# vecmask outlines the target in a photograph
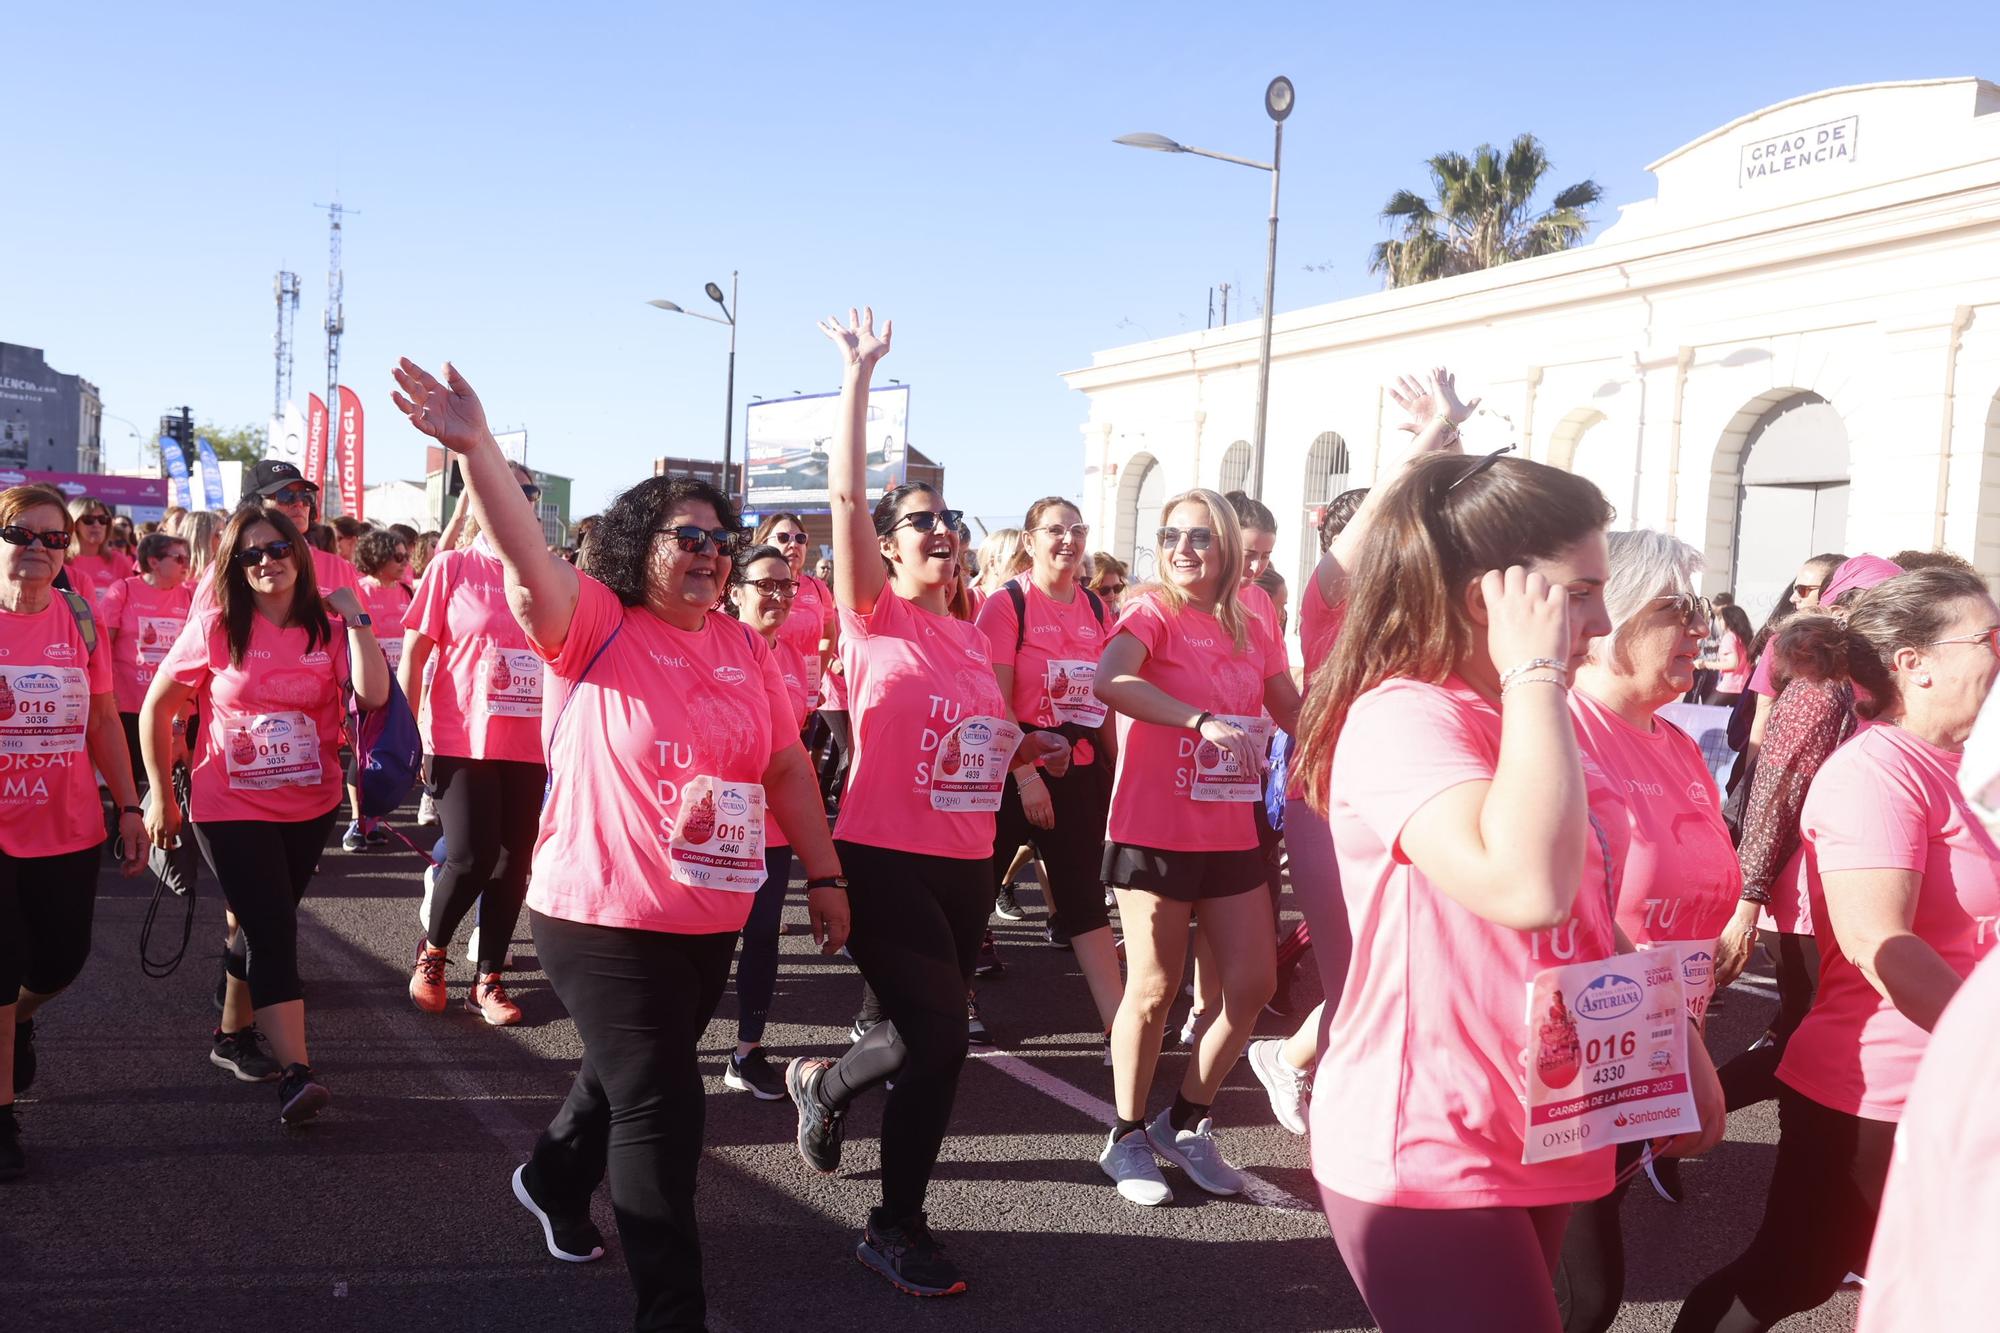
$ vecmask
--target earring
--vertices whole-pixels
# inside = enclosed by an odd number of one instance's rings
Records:
[[[1932,684],[1932,680],[1929,674],[1918,675],[1916,682],[1920,688],[1929,688]]]

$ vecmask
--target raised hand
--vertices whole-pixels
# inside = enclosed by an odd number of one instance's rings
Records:
[[[1409,417],[1398,428],[1415,434],[1436,417],[1443,416],[1454,425],[1460,425],[1474,414],[1483,398],[1476,396],[1469,402],[1461,402],[1456,393],[1454,376],[1445,366],[1432,368],[1426,380],[1420,381],[1402,374],[1388,388],[1390,395]]]
[[[844,326],[836,316],[820,320],[820,330],[840,349],[844,365],[868,370],[891,350],[894,321],[886,321],[879,335],[875,331],[872,307],[864,307],[860,312],[851,307]]]
[[[1568,590],[1521,566],[1513,566],[1504,571],[1488,571],[1481,579],[1481,590],[1488,619],[1487,631],[1488,649],[1495,668],[1501,672],[1537,658],[1568,664],[1572,649]]]
[[[408,358],[402,358],[392,372],[401,392],[392,392],[392,401],[416,429],[458,454],[468,453],[490,437],[483,407],[474,389],[450,362],[445,363],[443,383]]]

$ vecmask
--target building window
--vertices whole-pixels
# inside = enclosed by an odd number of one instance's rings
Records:
[[[1247,441],[1239,440],[1231,444],[1224,454],[1221,465],[1219,490],[1226,495],[1231,492],[1246,489],[1251,462],[1251,447]]]
[[[1303,588],[1316,566],[1319,556],[1316,526],[1320,514],[1327,503],[1350,488],[1351,462],[1350,451],[1343,438],[1334,431],[1323,431],[1314,439],[1307,456],[1303,490],[1304,505],[1300,520],[1301,525],[1300,552],[1295,589]]]

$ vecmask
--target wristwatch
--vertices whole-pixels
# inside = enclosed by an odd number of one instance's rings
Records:
[[[347,622],[350,627],[372,628],[372,617],[364,610]]]
[[[849,887],[848,882],[844,876],[832,876],[828,877],[809,878],[806,886],[809,892],[820,889],[835,888],[844,891]]]

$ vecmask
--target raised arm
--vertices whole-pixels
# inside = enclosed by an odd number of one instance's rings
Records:
[[[836,439],[828,458],[830,511],[834,552],[834,592],[837,603],[864,616],[871,613],[887,581],[867,494],[866,461],[866,418],[868,394],[874,366],[891,348],[894,321],[886,321],[878,336],[871,306],[858,313],[851,308],[846,325],[832,317],[821,321],[820,328],[840,352],[844,369]]]
[[[565,560],[549,552],[540,523],[488,427],[482,404],[469,382],[448,362],[443,383],[406,357],[393,372],[401,391],[391,394],[395,404],[417,429],[457,455],[466,479],[465,498],[503,563],[510,609],[531,639],[551,652],[561,650],[580,594],[576,570]]]

